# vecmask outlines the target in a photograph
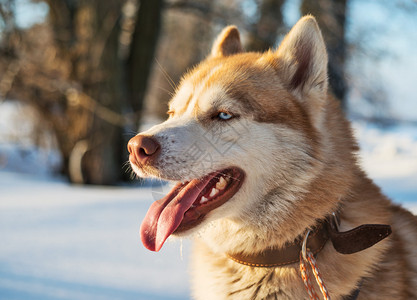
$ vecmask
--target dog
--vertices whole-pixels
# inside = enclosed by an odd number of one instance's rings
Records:
[[[358,146],[338,103],[328,92],[327,66],[328,60],[322,35],[314,17],[305,15],[288,33],[277,50],[270,50],[264,53],[244,52],[236,26],[227,26],[216,39],[207,58],[183,77],[170,103],[167,120],[132,138],[128,144],[129,158],[133,172],[142,177],[154,177],[175,182],[175,186],[166,196],[152,204],[141,226],[141,238],[145,248],[158,252],[168,237],[191,237],[193,241],[192,262],[192,297],[197,299],[316,299],[321,294],[328,299],[417,299],[417,217],[389,200],[361,169],[357,161]]]

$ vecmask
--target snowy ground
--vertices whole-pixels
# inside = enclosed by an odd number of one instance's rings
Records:
[[[0,150],[0,163],[3,155],[3,163],[0,168],[0,299],[43,299],[189,299],[189,288],[187,271],[190,248],[189,242],[168,242],[158,254],[147,251],[140,243],[139,226],[151,202],[158,197],[163,187],[158,186],[120,187],[113,188],[72,186],[59,179],[51,179],[31,155],[35,154],[20,156],[13,148],[2,146]],[[363,165],[375,180],[392,199],[417,212],[417,128],[385,131],[355,123],[355,129],[362,147]],[[24,174],[15,172],[18,158],[28,167],[40,168],[40,174]]]
[[[63,182],[8,172],[0,172],[0,235],[1,239],[0,254],[0,299],[184,299],[188,298],[187,268],[188,254],[188,244],[184,246],[184,258],[181,257],[180,243],[168,243],[160,253],[151,253],[141,245],[138,232],[140,224],[153,198],[152,187],[135,188],[129,187],[108,188],[71,186]]]

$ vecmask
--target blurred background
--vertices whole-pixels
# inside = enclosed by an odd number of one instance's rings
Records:
[[[238,25],[246,51],[262,51],[278,46],[283,37],[302,15],[311,14],[317,18],[325,39],[329,55],[329,72],[331,91],[340,101],[353,126],[361,147],[361,164],[393,200],[417,212],[417,4],[415,0],[170,0],[0,0],[0,299],[189,299],[187,266],[188,242],[170,243],[159,254],[149,253],[140,244],[138,229],[150,203],[162,194],[167,187],[154,181],[132,181],[127,165],[126,143],[139,130],[166,119],[167,104],[182,74],[209,54],[212,41],[225,25]]]

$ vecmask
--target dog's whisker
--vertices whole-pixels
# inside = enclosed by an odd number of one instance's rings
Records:
[[[172,97],[176,94],[175,93],[164,88],[160,86],[157,86],[157,88],[165,92]]]
[[[161,71],[168,82],[173,90],[175,91],[176,89],[176,85],[173,79],[172,78],[165,69],[156,58],[155,60],[156,62]]]
[[[132,170],[130,174],[130,179],[133,180],[138,179],[138,175]]]

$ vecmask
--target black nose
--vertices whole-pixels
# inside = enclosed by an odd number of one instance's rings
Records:
[[[155,157],[157,153],[160,148],[160,145],[156,139],[150,136],[141,135],[137,135],[129,140],[128,145],[128,150],[132,158],[134,158],[138,163],[143,164],[148,160],[153,157]]]

